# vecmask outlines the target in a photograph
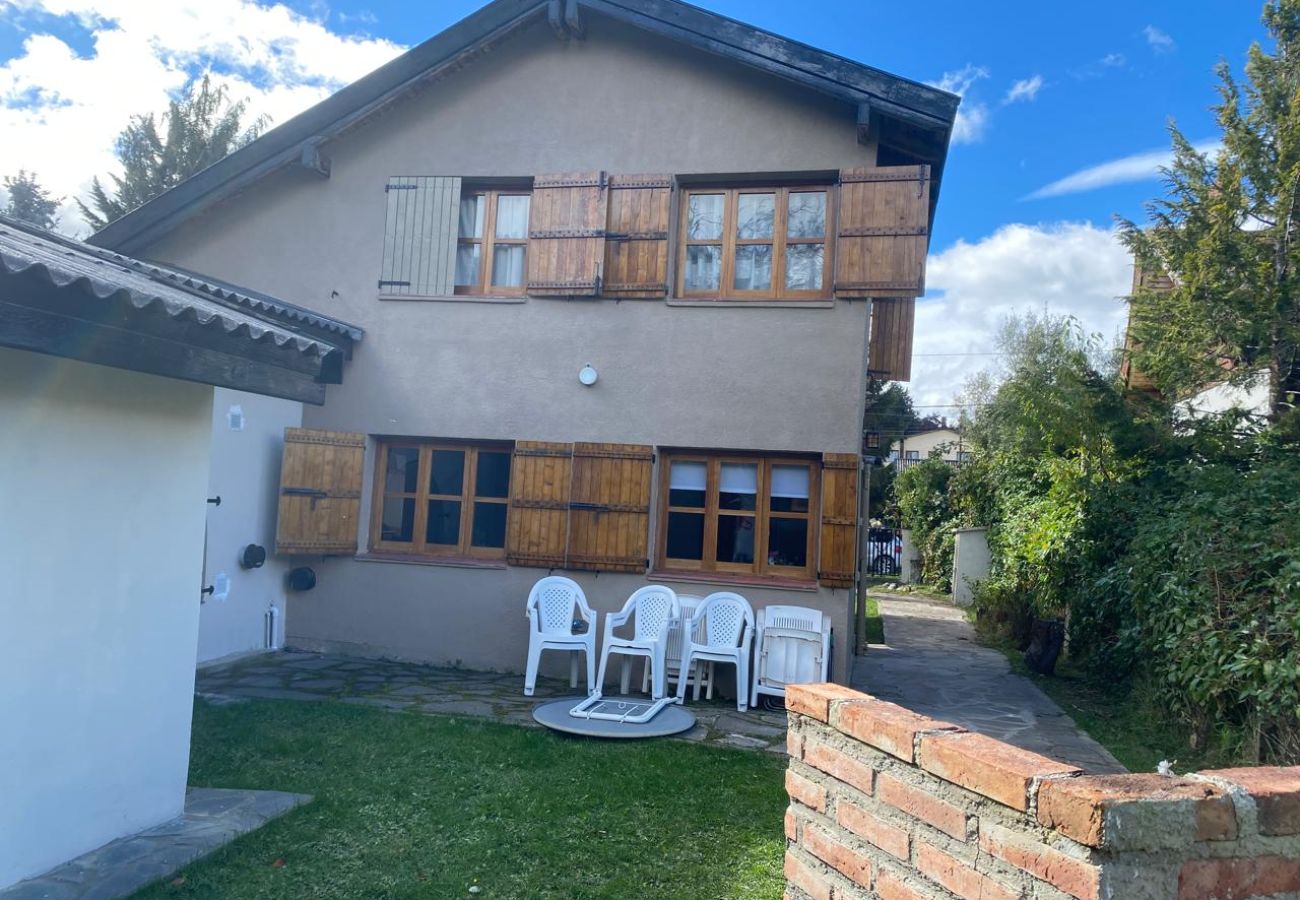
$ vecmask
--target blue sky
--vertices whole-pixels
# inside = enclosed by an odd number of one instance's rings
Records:
[[[915,393],[927,405],[950,403],[967,375],[997,360],[986,356],[991,333],[1006,314],[1044,308],[1075,315],[1109,341],[1122,329],[1127,263],[1111,232],[1113,215],[1141,217],[1141,203],[1161,190],[1153,172],[1168,144],[1165,124],[1173,118],[1193,141],[1213,138],[1214,65],[1224,59],[1239,73],[1249,43],[1265,38],[1254,0],[1228,2],[932,2],[921,5],[845,0],[793,4],[776,0],[701,0],[707,8],[912,79],[961,87],[964,93],[961,139],[952,146],[932,248],[928,295],[919,308]],[[0,162],[0,175],[26,165],[65,198],[82,192],[90,176],[112,168],[111,140],[131,112],[155,109],[205,67],[227,80],[233,93],[280,121],[473,11],[475,0],[290,2],[287,8],[255,0],[173,0],[164,6],[127,0],[0,0]],[[69,205],[64,225],[79,227]]]

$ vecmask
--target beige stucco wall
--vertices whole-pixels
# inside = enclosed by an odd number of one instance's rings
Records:
[[[560,42],[543,23],[531,27],[472,64],[325,148],[333,169],[327,181],[302,172],[284,172],[179,228],[145,254],[260,289],[360,324],[367,332],[339,387],[331,387],[325,407],[305,409],[305,426],[383,434],[492,439],[584,440],[778,451],[856,452],[859,446],[868,302],[841,301],[816,308],[701,308],[654,301],[532,299],[517,303],[379,301],[377,289],[385,208],[383,186],[390,175],[521,176],[588,169],[625,173],[741,173],[830,171],[875,163],[875,146],[858,144],[854,110],[845,104],[592,15],[587,41]],[[330,560],[315,592],[289,602],[289,636],[302,642],[353,639],[379,650],[503,669],[522,667],[522,612],[527,586],[540,570],[497,573]],[[847,592],[822,590],[781,597],[834,613],[840,646],[847,645]],[[609,607],[645,580],[604,576]],[[591,389],[580,387],[576,373],[587,362],[597,367],[601,380]],[[464,623],[454,631],[435,627],[439,616]]]
[[[919,459],[925,460],[936,450],[940,450],[943,459],[954,460],[958,458],[959,447],[963,446],[961,436],[957,431],[950,429],[940,429],[933,431],[910,435],[891,446],[891,452],[899,457],[903,457],[907,454],[916,453]]]

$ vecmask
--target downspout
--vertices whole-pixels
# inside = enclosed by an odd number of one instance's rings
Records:
[[[866,463],[862,449],[862,434],[865,429],[868,393],[870,389],[870,346],[871,328],[874,300],[868,299],[866,303],[862,373],[861,410],[858,433],[858,505],[855,530],[855,560],[854,589],[850,611],[854,621],[854,655],[856,656],[865,633],[865,607],[863,561],[866,555],[863,544],[869,515],[869,483],[866,478]]]

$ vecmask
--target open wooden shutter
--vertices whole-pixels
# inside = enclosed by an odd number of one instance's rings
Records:
[[[869,372],[873,377],[897,381],[910,381],[916,300],[912,298],[876,298],[872,300],[871,321],[871,332],[868,363]]]
[[[387,210],[385,224],[383,260],[378,286],[381,293],[394,295],[449,296],[454,293],[454,268],[458,229],[458,208],[461,189],[461,178],[448,176],[403,176],[390,178],[385,186]]]
[[[856,554],[856,527],[858,508],[859,457],[855,454],[827,453],[823,455],[819,573],[819,580],[822,585],[836,587],[851,587],[854,581]]]
[[[506,547],[506,561],[513,565],[551,568],[564,566],[568,535],[568,513],[572,467],[572,445],[567,443],[517,441],[514,449],[510,485],[510,507]]]
[[[611,176],[609,183],[608,216],[605,238],[605,256],[602,294],[612,297],[653,298],[666,296],[668,289],[668,244],[670,205],[673,181],[670,175]]]
[[[604,259],[604,239],[607,216],[607,175],[604,171],[537,176],[534,180],[530,209],[527,273],[527,294],[543,296],[595,296],[600,293],[601,271]]]
[[[928,242],[930,170],[928,165],[846,169],[841,172],[839,223],[836,257],[835,294],[841,297],[918,297],[924,293],[924,272]]]
[[[285,431],[277,520],[276,552],[280,554],[351,555],[357,551],[357,533],[364,461],[365,438],[364,434],[289,428]]]
[[[570,502],[568,567],[600,571],[643,572],[649,567],[647,554],[653,456],[651,446],[601,443],[576,443],[574,447],[572,492]]]

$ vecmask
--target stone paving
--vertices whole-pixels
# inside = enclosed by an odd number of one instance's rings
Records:
[[[887,644],[871,646],[866,654],[855,659],[851,682],[854,688],[925,714],[1098,773],[1123,772],[1124,768],[1108,751],[1086,734],[1050,699],[1029,680],[1013,672],[1004,654],[978,645],[962,611],[945,602],[874,594],[879,601]]]
[[[546,700],[577,695],[581,690],[568,687],[568,680],[539,677],[534,697],[523,696],[523,676],[436,667],[403,661],[366,659],[326,654],[280,651],[198,671],[196,692],[211,702],[226,703],[248,698],[263,698],[308,701],[332,700],[398,711],[483,718],[530,727],[538,727],[532,717],[532,707]],[[755,709],[737,712],[734,701],[693,701],[689,692],[686,708],[697,717],[697,725],[677,739],[721,746],[785,753],[786,718],[783,710]]]
[[[313,799],[306,795],[267,791],[188,788],[183,816],[93,850],[37,877],[0,890],[0,900],[109,900],[124,896],[167,876],[274,818]]]

